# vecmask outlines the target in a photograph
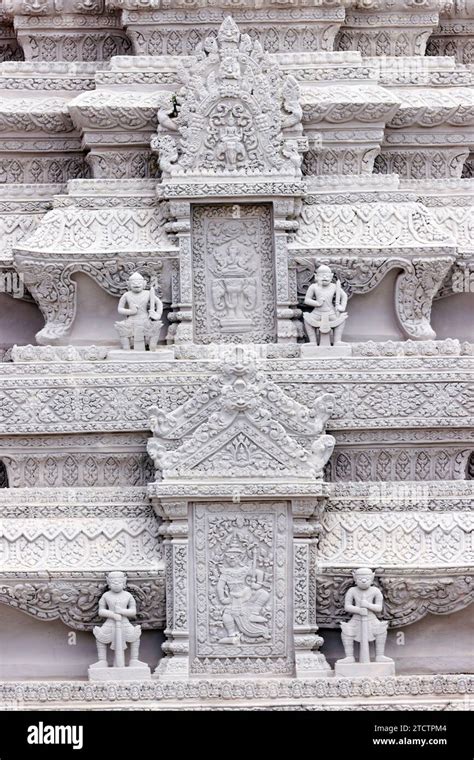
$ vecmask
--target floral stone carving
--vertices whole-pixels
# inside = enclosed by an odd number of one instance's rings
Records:
[[[202,476],[241,479],[251,476],[280,481],[284,479],[322,479],[323,468],[333,450],[335,438],[322,432],[333,408],[332,395],[324,394],[318,398],[310,409],[291,399],[251,362],[245,362],[238,353],[235,361],[224,365],[221,373],[210,378],[206,387],[174,412],[167,413],[157,407],[151,409],[150,425],[154,435],[148,442],[148,452],[164,480],[198,479]]]
[[[283,77],[257,41],[253,41],[248,34],[241,34],[233,19],[229,16],[222,23],[216,37],[210,36],[196,46],[195,54],[178,66],[178,75],[183,86],[158,112],[159,127],[157,139],[153,144],[159,152],[161,169],[165,178],[183,175],[244,175],[301,177],[301,156],[298,151],[298,138],[302,132],[301,121],[302,111],[298,98],[298,84],[292,76]]]

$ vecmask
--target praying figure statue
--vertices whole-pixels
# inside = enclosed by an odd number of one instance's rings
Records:
[[[115,323],[115,327],[120,337],[122,349],[127,350],[131,349],[145,351],[147,344],[150,351],[156,350],[160,330],[163,324],[161,320],[163,305],[161,301],[156,295],[153,287],[145,290],[146,282],[144,278],[139,272],[135,272],[130,277],[127,284],[129,289],[120,299],[118,307],[119,314],[124,315],[127,319]]]
[[[320,265],[314,276],[315,282],[309,286],[305,298],[305,304],[313,307],[312,311],[303,313],[306,332],[310,343],[327,346],[331,346],[330,333],[333,332],[332,346],[340,345],[345,322],[348,316],[345,310],[347,305],[348,297],[342,288],[341,282],[337,280],[333,284],[333,273],[329,266]]]
[[[130,656],[128,672],[132,669],[142,671],[144,678],[150,674],[150,670],[147,665],[138,659],[141,633],[141,625],[131,625],[130,618],[135,618],[137,614],[135,599],[130,592],[126,591],[127,578],[125,573],[121,571],[113,571],[108,573],[106,577],[108,589],[99,600],[99,617],[107,618],[102,626],[95,626],[93,631],[96,641],[98,656],[98,661],[89,667],[89,677],[100,677],[100,673],[108,667],[107,656],[107,645],[109,644],[114,654],[112,673],[109,671],[108,677],[114,677],[114,669],[125,669],[125,659],[124,652],[130,643]]]
[[[356,585],[350,588],[345,595],[344,610],[352,615],[348,622],[341,622],[341,637],[346,657],[336,662],[336,675],[339,666],[355,663],[354,646],[356,641],[360,644],[359,656],[359,664],[370,664],[369,642],[375,641],[375,663],[393,664],[393,659],[384,656],[387,633],[388,622],[379,620],[375,614],[382,612],[383,604],[383,597],[381,591],[376,586],[372,585],[375,574],[370,568],[362,567],[353,571],[353,577]]]

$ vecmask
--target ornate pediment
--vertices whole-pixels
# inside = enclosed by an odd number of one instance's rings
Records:
[[[297,152],[302,132],[298,84],[292,76],[283,77],[275,64],[263,50],[259,42],[240,32],[231,16],[223,21],[216,37],[210,36],[197,46],[195,53],[178,66],[178,75],[183,87],[165,103],[158,113],[159,124],[157,137],[152,141],[152,147],[158,150],[163,177],[206,176],[263,176],[274,175],[287,178],[301,178],[301,155]]]
[[[332,436],[324,434],[325,425],[334,407],[331,394],[323,394],[309,409],[288,396],[253,363],[243,361],[238,354],[236,360],[225,365],[219,374],[210,378],[207,385],[174,412],[166,413],[156,407],[151,409],[150,426],[154,435],[148,442],[148,450],[163,480],[250,480],[254,478],[291,482],[321,478],[323,468],[332,452],[335,441]]]

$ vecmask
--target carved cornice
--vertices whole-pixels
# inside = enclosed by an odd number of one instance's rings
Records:
[[[199,363],[182,360],[179,364],[160,362],[160,383],[156,384],[156,365],[152,362],[129,364],[112,362],[60,364],[63,377],[74,377],[74,386],[57,381],[58,366],[53,362],[17,364],[1,362],[2,402],[0,406],[0,433],[29,433],[33,423],[37,433],[125,431],[145,431],[148,427],[146,412],[154,402],[168,412],[188,399],[216,367],[216,362]],[[306,404],[310,405],[324,392],[336,393],[336,407],[331,419],[331,430],[356,429],[449,428],[455,419],[457,427],[469,427],[473,425],[474,411],[472,404],[472,357],[402,358],[363,357],[350,359],[306,361],[300,359],[270,360],[267,366],[271,376],[284,391],[298,401],[304,389]]]
[[[71,205],[47,213],[34,233],[18,247],[18,260],[31,257],[40,252],[42,263],[49,258],[70,260],[76,258],[90,260],[99,255],[115,256],[137,251],[141,257],[149,256],[151,252],[176,250],[166,233],[165,226],[167,220],[166,211],[162,204],[152,209],[104,208],[99,210],[89,209],[80,209]],[[110,229],[114,229],[114,234],[110,236]]]
[[[318,563],[321,568],[350,564],[356,567],[377,566],[405,569],[415,574],[421,568],[451,568],[455,566],[468,567],[474,560],[474,515],[470,514],[469,507],[465,502],[465,511],[445,512],[439,514],[425,511],[425,502],[420,492],[416,511],[394,513],[390,510],[373,512],[326,512],[321,519],[322,528],[320,533]]]
[[[149,506],[145,487],[123,487],[117,488],[112,487],[90,488],[77,486],[73,488],[43,487],[39,488],[29,487],[0,489],[0,512],[2,516],[18,508],[20,516],[39,517],[45,517],[55,513],[60,517],[82,517],[81,511],[82,507],[90,507],[91,511],[96,508],[112,515],[113,507],[117,507],[117,517],[123,508],[127,514],[146,512]],[[81,447],[87,446],[86,439],[76,436],[60,437],[57,444],[60,449],[76,438],[75,447]],[[113,446],[114,437],[100,436],[96,445],[108,443]],[[43,445],[52,447],[53,438],[42,439]],[[2,452],[8,449],[8,441],[2,438]],[[30,438],[23,440],[31,444]],[[17,440],[12,439],[13,447]],[[126,508],[130,508],[132,512],[128,513]]]
[[[157,111],[168,93],[160,92],[121,91],[115,92],[94,91],[82,93],[69,103],[69,110],[73,120],[78,128],[93,130],[123,129],[128,130],[149,130],[150,134],[156,128]]]
[[[0,111],[0,131],[25,133],[39,132],[48,133],[68,133],[74,131],[74,126],[68,112],[66,98],[37,98],[33,100],[25,98],[4,99]]]
[[[413,481],[406,480],[392,482],[367,480],[362,482],[347,482],[341,483],[335,482],[330,484],[330,496],[327,507],[328,513],[337,512],[382,512],[386,510],[398,512],[415,512],[424,510],[436,512],[457,511],[461,512],[469,510],[469,505],[474,497],[474,481],[457,480]]]
[[[331,87],[311,88],[302,85],[300,98],[303,111],[303,122],[306,126],[313,125],[338,125],[348,122],[356,121],[362,124],[377,123],[385,123],[397,110],[399,101],[397,96],[375,85],[369,86],[360,85],[348,87],[336,85]]]
[[[420,255],[419,247],[455,247],[456,240],[440,226],[436,222],[431,211],[420,204],[409,202],[404,202],[392,203],[381,201],[368,204],[354,197],[354,203],[344,203],[342,192],[338,204],[324,203],[324,199],[318,199],[318,204],[309,204],[305,202],[302,209],[299,228],[290,245],[290,249],[299,248],[321,249],[334,248],[341,249],[345,243],[349,249],[382,247],[395,249],[412,248],[416,249],[416,255]]]

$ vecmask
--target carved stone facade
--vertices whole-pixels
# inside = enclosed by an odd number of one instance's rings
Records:
[[[84,684],[45,654],[46,679],[36,683],[28,661],[0,686],[0,707],[129,708],[132,703],[148,708],[291,709],[470,709],[473,689],[472,636],[474,542],[474,351],[473,101],[474,8],[471,0],[403,2],[231,0],[171,0],[162,7],[154,0],[61,0],[10,0],[0,14],[0,599],[0,673],[9,672],[8,653],[20,618],[28,648],[41,654],[28,625],[59,646],[68,628],[92,640],[108,571],[125,573],[143,634],[140,655],[155,672],[150,681]],[[343,599],[359,567],[370,568],[385,601],[380,619],[388,623],[387,647],[400,675],[381,678],[334,677],[332,665],[343,656],[338,623],[347,620]],[[134,271],[160,304],[156,350],[128,350],[115,331],[118,304]],[[85,678],[91,653],[77,645],[75,673]],[[314,301],[316,271],[327,274],[327,301]],[[312,309],[318,313],[311,346],[303,327]],[[141,324],[126,298],[120,314]],[[328,329],[344,318],[342,344]],[[399,632],[408,632],[405,648],[393,646]]]

